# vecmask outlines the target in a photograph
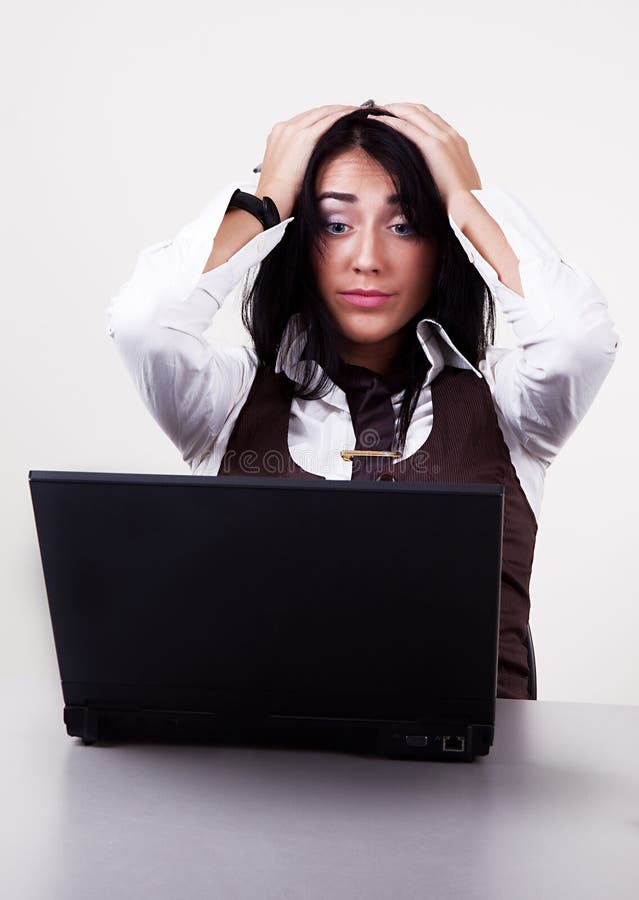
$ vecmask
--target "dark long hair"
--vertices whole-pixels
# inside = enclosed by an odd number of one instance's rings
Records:
[[[283,238],[262,261],[252,283],[247,279],[242,292],[242,321],[252,337],[259,366],[274,369],[284,331],[291,315],[298,314],[308,337],[306,357],[317,362],[324,373],[313,372],[312,365],[292,387],[291,396],[314,400],[326,394],[336,379],[340,361],[337,350],[335,324],[317,286],[310,261],[313,247],[321,253],[326,239],[315,193],[316,178],[321,164],[351,150],[360,149],[381,164],[391,177],[407,222],[418,235],[435,239],[439,248],[438,266],[431,295],[424,298],[424,307],[407,323],[402,360],[407,376],[393,448],[403,452],[407,431],[430,365],[417,336],[416,324],[426,316],[439,322],[462,354],[476,367],[494,338],[495,318],[494,301],[478,271],[473,267],[451,228],[446,208],[420,149],[412,141],[384,123],[366,118],[369,113],[392,114],[380,107],[367,106],[340,117],[318,140],[310,157],[300,191],[291,214],[295,217],[287,226]]]

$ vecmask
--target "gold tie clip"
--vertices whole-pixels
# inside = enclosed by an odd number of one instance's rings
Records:
[[[346,461],[352,461],[353,457],[369,456],[374,457],[380,457],[397,458],[401,457],[401,453],[398,451],[377,451],[355,450],[344,450],[340,451],[341,457]]]

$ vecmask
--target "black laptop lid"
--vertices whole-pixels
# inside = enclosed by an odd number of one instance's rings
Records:
[[[276,477],[179,476],[30,471],[29,480],[65,702],[69,704],[126,705],[218,712],[235,711],[297,715],[412,718],[446,714],[492,717],[495,699],[504,489],[502,485],[434,485],[398,482],[307,481]]]

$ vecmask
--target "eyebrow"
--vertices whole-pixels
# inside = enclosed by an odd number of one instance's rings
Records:
[[[317,199],[317,203],[324,199],[334,199],[350,203],[354,203],[358,202],[358,197],[351,193],[346,193],[330,191],[322,193]],[[391,195],[386,198],[386,203],[389,205],[399,205],[400,199],[399,194],[396,193]]]

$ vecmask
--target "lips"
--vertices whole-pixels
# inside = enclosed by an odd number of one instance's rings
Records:
[[[362,307],[374,307],[381,306],[390,299],[391,295],[379,291],[356,289],[354,291],[340,292],[341,296],[350,304]]]
[[[366,296],[390,296],[390,295],[375,289],[352,289],[339,293],[356,294]]]

